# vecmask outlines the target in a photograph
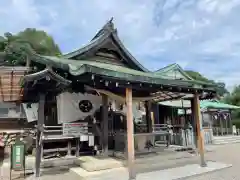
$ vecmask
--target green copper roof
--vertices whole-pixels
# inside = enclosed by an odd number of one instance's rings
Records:
[[[49,65],[56,68],[60,68],[69,71],[69,73],[75,76],[81,75],[85,73],[91,73],[100,75],[105,76],[117,78],[128,81],[131,81],[147,83],[163,85],[178,86],[188,88],[204,89],[209,90],[214,90],[214,85],[191,80],[180,80],[168,79],[164,78],[161,74],[159,74],[152,72],[147,72],[139,71],[128,68],[121,66],[106,63],[102,63],[94,61],[76,60],[65,59],[56,57],[35,55],[32,60],[42,64]],[[202,88],[203,85],[206,88]]]
[[[200,102],[200,108],[203,109],[227,109],[231,110],[238,109],[240,108],[239,106],[236,106],[219,102],[220,101],[208,100],[203,100],[201,101]],[[191,108],[191,105],[190,100],[175,100],[171,101],[166,101],[160,102],[158,103],[162,105],[169,106],[179,108]]]
[[[216,109],[239,109],[240,107],[238,106],[236,106],[228,104],[223,103],[216,101],[212,101],[204,100],[200,102],[200,106],[202,109],[206,109],[210,108],[211,110],[211,108]]]
[[[106,23],[103,27],[103,28],[98,31],[98,32],[94,37],[87,45],[76,50],[72,52],[62,55],[62,58],[69,59],[73,59],[77,56],[81,58],[80,59],[85,57],[84,55],[88,53],[93,50],[93,52],[97,49],[98,49],[102,46],[104,46],[104,43],[109,42],[111,42],[123,55],[122,59],[126,61],[127,63],[134,64],[134,69],[141,70],[139,71],[149,72],[149,70],[148,70],[135,59],[124,45],[118,36],[117,31],[118,30],[114,28],[113,19],[112,17],[111,20]]]
[[[164,75],[165,74],[169,72],[169,71],[176,70],[180,72],[185,78],[189,80],[193,80],[193,78],[188,75],[178,64],[174,63],[175,64],[171,64],[167,66],[156,71],[154,72],[156,73]]]

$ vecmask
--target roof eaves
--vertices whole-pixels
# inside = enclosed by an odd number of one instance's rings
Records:
[[[182,68],[181,66],[175,63],[173,64],[171,64],[156,71],[154,72],[158,74],[163,74],[175,69],[179,70],[180,73],[189,80],[195,80],[187,74]]]
[[[166,66],[155,71],[153,72],[158,73],[159,73],[159,74],[170,70],[176,67],[176,63],[172,63],[174,64],[170,64]]]
[[[161,84],[162,82],[166,84],[171,84],[174,86],[181,86],[193,88],[198,89],[208,89],[212,87],[205,84],[207,83],[203,83],[201,84],[206,86],[204,87],[195,87],[196,83],[195,81],[189,80],[175,80],[165,79],[159,75],[156,75],[156,73],[150,72],[144,72],[135,70],[128,68],[115,65],[85,61],[84,60],[80,61],[75,60],[65,59],[54,57],[43,56],[37,55],[37,57],[39,57],[34,60],[40,63],[51,66],[55,68],[60,68],[66,70],[73,75],[76,76],[89,72],[105,76],[110,76],[131,81],[136,81],[155,84]]]
[[[56,81],[57,81],[65,86],[67,86],[71,84],[71,81],[66,79],[52,71],[51,69],[47,68],[43,70],[42,71],[31,74],[25,75],[21,80],[20,84],[24,84],[26,82],[31,82],[31,81],[43,79],[44,77],[48,76],[52,79]]]
[[[89,43],[79,49],[76,50],[66,54],[62,55],[61,58],[70,59],[83,53],[93,48],[104,41],[105,39],[109,37],[110,34],[102,34],[102,35],[89,42]]]

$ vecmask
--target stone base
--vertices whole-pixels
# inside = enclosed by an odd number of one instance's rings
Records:
[[[145,173],[138,173],[137,176],[137,180],[144,180],[157,179],[157,177],[161,177],[161,180],[174,180],[181,179],[189,177],[201,175],[210,172],[212,172],[226,168],[230,167],[233,165],[223,163],[213,162],[209,161],[208,163],[207,161],[207,167],[202,167],[201,168],[199,164],[194,164],[182,166],[180,167],[161,170]],[[110,170],[106,170],[93,172],[89,172],[84,170],[80,168],[71,168],[70,171],[73,172],[83,178],[87,180],[111,180],[115,179],[120,180],[127,180],[128,178],[128,170],[125,168],[118,168]]]
[[[121,173],[125,174],[127,173],[127,169],[123,167],[119,168],[109,169],[98,171],[92,171],[92,172],[84,170],[84,169],[79,167],[77,168],[70,168],[70,172],[71,172],[77,175],[81,178],[85,180],[97,178],[104,176],[105,178],[105,176],[109,176],[109,175],[111,176],[115,174],[121,174]],[[117,179],[117,176],[116,176],[112,179]]]
[[[99,171],[108,169],[119,168],[123,166],[122,162],[112,158],[107,158],[99,156],[81,156],[83,157],[79,157],[76,161],[75,159],[75,164],[79,165],[81,168],[87,171],[91,172],[95,171]]]

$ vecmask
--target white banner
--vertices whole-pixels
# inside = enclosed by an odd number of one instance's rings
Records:
[[[22,103],[24,111],[25,111],[26,117],[28,122],[32,122],[37,120],[38,118],[38,103],[32,103],[28,106],[27,104],[29,103]]]
[[[78,120],[82,120],[88,116],[94,114],[96,110],[100,108],[102,101],[102,97],[100,96],[90,94],[74,93],[64,92],[57,96],[57,104],[58,120],[58,124],[59,124],[76,121]]]

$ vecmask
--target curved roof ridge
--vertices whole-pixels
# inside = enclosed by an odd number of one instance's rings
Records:
[[[167,72],[176,68],[181,72],[179,73],[183,73],[181,74],[187,78],[187,79],[192,80],[194,79],[184,71],[182,67],[178,64],[177,63],[173,63],[160,69],[156,71],[153,71],[158,74],[159,74]]]
[[[114,27],[114,23],[111,21],[113,21],[113,17],[108,21],[107,22],[97,33],[93,38],[91,41],[100,36],[103,34],[109,33],[115,31],[116,29]]]
[[[164,71],[169,68],[176,67],[176,65],[179,65],[177,63],[173,63],[171,64],[170,64],[155,71],[153,72],[158,73],[162,73],[160,72]]]
[[[126,58],[127,61],[129,59],[133,65],[137,67],[138,70],[146,72],[148,72],[150,71],[146,68],[139,62],[135,59],[133,55],[129,52],[120,39],[117,34],[117,29],[114,28],[113,19],[112,17],[97,33],[91,41],[83,47],[69,53],[62,55],[61,58],[71,59],[76,56],[84,53],[95,47],[106,40],[106,39],[110,37],[113,38],[114,41],[120,50],[121,51],[122,51]]]

